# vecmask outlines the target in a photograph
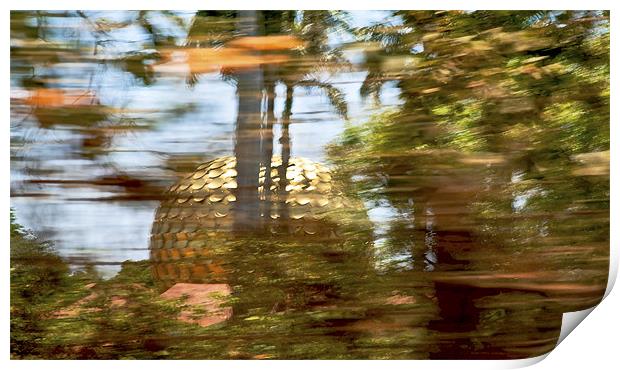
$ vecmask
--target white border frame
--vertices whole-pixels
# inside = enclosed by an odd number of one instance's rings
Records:
[[[620,294],[611,291],[616,279],[618,268],[618,249],[619,235],[617,218],[619,209],[618,199],[612,190],[610,217],[611,221],[611,263],[606,298],[583,323],[577,325],[585,316],[577,320],[568,318],[572,326],[579,326],[561,344],[549,354],[526,360],[492,361],[345,361],[208,361],[181,361],[178,366],[197,368],[206,366],[220,368],[234,367],[239,369],[260,368],[288,369],[292,366],[310,369],[316,366],[368,368],[378,366],[387,366],[397,369],[409,369],[414,366],[426,369],[475,369],[518,368],[538,363],[537,368],[582,369],[586,367],[603,369],[615,367],[618,349],[617,340],[620,328],[618,316],[620,309]],[[333,9],[356,10],[405,9],[503,9],[507,10],[532,9],[611,9],[612,24],[615,25],[620,2],[591,0],[586,2],[553,0],[539,1],[524,0],[516,1],[479,0],[473,1],[451,0],[413,1],[375,1],[363,0],[338,2],[322,0],[305,1],[291,0],[272,0],[253,3],[246,0],[208,1],[177,0],[173,1],[132,0],[129,9],[163,9],[186,10],[199,8],[208,9]],[[9,130],[10,59],[9,38],[10,10],[51,9],[118,10],[128,9],[128,3],[120,0],[108,0],[104,2],[87,4],[76,0],[30,1],[23,0],[18,2],[2,3],[3,11],[0,15],[2,37],[5,41],[4,56],[1,61],[4,73],[2,116],[9,119],[5,123],[5,134],[1,136],[3,150],[2,172],[5,176],[1,184],[5,211],[10,206],[10,180],[9,157],[10,137]],[[112,364],[104,361],[39,361],[10,360],[9,335],[9,243],[3,249],[4,265],[0,279],[3,306],[2,315],[2,361],[5,369],[20,369],[40,366],[50,370],[81,369],[85,367],[104,368]],[[611,81],[612,85],[611,122],[611,143],[618,142],[618,131],[614,124],[618,116],[617,107],[614,102],[617,80],[613,66],[618,59],[615,39],[612,31],[611,46]],[[136,361],[115,361],[112,366],[129,369],[144,366],[164,369],[170,366],[169,362],[140,360]],[[619,188],[617,172],[613,170],[618,161],[616,150],[611,146],[611,189]],[[9,225],[6,221],[0,227],[2,240],[9,240]],[[546,357],[550,358],[540,363]]]

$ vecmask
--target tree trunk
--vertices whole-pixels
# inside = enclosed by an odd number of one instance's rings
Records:
[[[278,177],[280,178],[280,185],[278,197],[281,203],[280,207],[280,215],[282,222],[282,226],[288,228],[288,209],[285,204],[286,194],[286,186],[288,185],[288,181],[286,177],[286,174],[290,159],[291,147],[289,132],[290,119],[292,114],[293,94],[293,86],[287,83],[286,86],[286,95],[284,111],[283,111],[281,123],[282,125],[280,143],[282,145],[281,152],[281,157],[282,163],[279,169]]]
[[[265,223],[268,221],[273,210],[272,198],[270,189],[273,183],[271,175],[271,167],[273,152],[273,124],[275,120],[275,116],[273,111],[274,107],[275,93],[275,82],[272,76],[272,71],[268,68],[264,70],[265,76],[265,82],[266,108],[264,125],[261,134],[261,140],[262,157],[261,164],[265,169],[263,187],[262,185],[263,193],[261,194],[262,204],[261,214]]]
[[[260,226],[260,203],[258,191],[259,181],[259,169],[261,157],[261,140],[260,136],[262,91],[263,85],[263,71],[257,67],[252,69],[243,70],[236,73],[237,82],[238,108],[236,127],[235,155],[237,162],[236,166],[238,187],[236,193],[237,200],[235,204],[234,217],[234,229],[235,233],[256,232]],[[257,11],[248,10],[239,12],[238,28],[241,34],[252,36],[258,35]]]

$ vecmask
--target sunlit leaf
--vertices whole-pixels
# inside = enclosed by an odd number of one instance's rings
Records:
[[[268,36],[242,37],[231,40],[226,45],[233,48],[239,48],[264,51],[287,50],[303,48],[306,43],[292,35],[270,35]]]

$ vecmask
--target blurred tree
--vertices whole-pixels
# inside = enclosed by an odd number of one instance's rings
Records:
[[[388,77],[398,81],[404,103],[400,109],[383,113],[364,126],[350,128],[343,142],[359,165],[356,169],[389,186],[399,186],[414,180],[421,192],[442,188],[438,177],[428,176],[425,184],[422,174],[432,174],[436,166],[456,161],[455,172],[482,171],[487,179],[500,186],[498,194],[504,194],[517,172],[523,180],[551,177],[554,181],[544,182],[549,191],[560,182],[560,176],[576,185],[599,181],[594,177],[574,176],[575,154],[606,151],[609,147],[609,37],[607,16],[602,12],[395,12],[404,24],[390,28],[377,26],[358,30],[359,34],[384,46],[367,58],[370,70],[386,70],[394,60],[400,61],[399,74]],[[361,89],[364,94],[376,89],[381,81],[373,80],[372,71]],[[389,193],[401,198],[395,203],[407,205],[412,188],[404,192]],[[477,192],[486,186],[477,174],[470,179],[481,183],[472,184]],[[555,206],[565,208],[576,199],[565,198]],[[431,166],[421,166],[421,161],[430,161]],[[383,180],[374,174],[388,175]],[[468,183],[462,183],[462,191],[467,188]],[[410,175],[399,179],[398,174]]]
[[[276,120],[275,107],[275,88],[277,83],[283,83],[286,89],[284,109],[281,120],[282,126],[282,172],[288,167],[291,149],[290,137],[288,128],[292,112],[294,88],[298,86],[323,89],[337,111],[346,119],[347,108],[343,95],[338,89],[321,79],[319,74],[345,68],[349,65],[339,50],[328,46],[327,34],[336,27],[346,26],[339,12],[323,11],[258,11],[251,13],[236,11],[201,11],[196,14],[189,29],[186,45],[189,53],[196,53],[196,48],[202,49],[198,55],[205,56],[199,59],[187,79],[190,85],[197,83],[201,71],[213,71],[213,65],[219,65],[223,78],[235,81],[240,104],[237,117],[235,154],[237,158],[238,182],[238,207],[243,207],[238,216],[244,215],[256,221],[258,229],[263,222],[257,215],[264,214],[267,218],[272,207],[268,196],[262,203],[258,201],[258,168],[269,167],[273,156],[273,126]],[[271,183],[271,172],[266,170],[265,182],[267,190]],[[238,230],[245,228],[253,229],[248,220],[240,220],[245,226],[239,225]],[[279,174],[279,178],[286,179],[285,174]],[[265,110],[260,108],[265,100]],[[280,61],[270,58],[279,56]]]
[[[356,177],[368,200],[387,203],[410,221],[405,226],[401,216],[390,223],[381,257],[387,261],[401,261],[396,258],[406,252],[413,264],[391,263],[388,270],[435,270],[431,276],[438,301],[440,320],[431,321],[430,329],[440,331],[469,330],[464,325],[474,325],[488,334],[515,333],[511,323],[518,316],[521,323],[542,320],[556,323],[561,312],[585,309],[600,301],[606,286],[609,239],[609,13],[602,11],[394,11],[395,24],[381,24],[355,30],[363,42],[375,42],[376,48],[367,48],[366,66],[369,71],[359,93],[378,99],[384,81],[397,81],[403,105],[377,114],[368,123],[348,127],[340,142],[331,148],[331,157],[341,171]],[[499,348],[476,334],[466,339],[445,341],[437,357],[487,357],[495,351],[517,357],[521,349],[513,342]],[[483,307],[510,307],[510,296],[524,297],[539,310],[513,311],[505,317],[489,319],[495,313]],[[539,335],[539,328],[519,325],[519,334],[531,337]],[[558,333],[545,329],[551,344]],[[532,351],[548,352],[547,344]]]

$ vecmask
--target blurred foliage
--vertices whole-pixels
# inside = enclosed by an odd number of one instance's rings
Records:
[[[91,269],[71,276],[68,265],[58,256],[49,242],[40,241],[15,222],[15,218],[11,209],[10,219],[11,231],[10,249],[11,311],[11,355],[20,358],[46,355],[45,347],[46,331],[44,320],[55,310],[70,302],[75,301],[85,293],[79,287],[89,280],[95,278]]]
[[[449,287],[445,296],[437,290],[442,317],[448,318],[451,306],[484,305],[471,296],[459,302],[455,292],[460,291],[491,295],[517,288],[522,299],[531,303],[533,309],[490,320],[494,310],[512,307],[510,295],[497,296],[495,308],[482,309],[478,317],[478,334],[485,332],[497,339],[518,320],[523,324],[538,320],[539,314],[582,310],[599,302],[606,287],[609,252],[609,124],[609,13],[598,11],[559,11],[519,12],[487,11],[464,12],[400,11],[392,14],[403,23],[396,25],[379,25],[356,30],[363,41],[377,44],[367,49],[367,77],[360,90],[363,96],[377,95],[385,81],[395,81],[401,92],[402,105],[376,113],[367,123],[349,126],[338,142],[330,147],[330,157],[341,173],[351,177],[369,204],[392,206],[399,214],[386,225],[378,258],[384,271],[425,270],[435,272],[427,278]],[[475,358],[479,352],[490,356],[489,343],[477,335],[467,340],[445,342],[444,356]],[[505,353],[520,353],[523,349],[506,344]],[[514,276],[519,283],[512,284],[505,274]],[[556,323],[557,316],[544,319]],[[528,338],[527,328],[520,331]]]
[[[418,216],[424,217],[425,204],[435,203],[436,213],[441,213],[442,200],[464,210],[460,224],[472,218],[479,222],[476,231],[496,239],[497,243],[541,243],[540,235],[572,237],[566,234],[567,218],[591,241],[608,241],[609,174],[604,164],[609,155],[609,13],[596,11],[551,11],[525,12],[483,11],[467,12],[400,11],[393,14],[403,22],[397,26],[378,25],[357,30],[363,39],[377,42],[380,46],[368,52],[368,77],[362,88],[362,94],[369,94],[385,80],[395,80],[401,89],[402,107],[376,114],[367,124],[349,127],[338,146],[332,148],[333,160],[351,174],[360,175],[368,196],[376,198],[387,197],[396,208],[415,209]],[[534,223],[526,214],[548,214]],[[401,62],[395,73],[387,67],[395,61]],[[586,221],[580,212],[594,212]],[[452,188],[448,195],[441,189]],[[555,221],[560,213],[562,221]],[[516,223],[508,227],[506,221]]]
[[[20,117],[13,126],[25,126],[31,118],[36,127],[49,130],[68,129],[81,137],[77,152],[81,158],[96,160],[107,153],[115,136],[151,126],[153,120],[147,116],[125,108],[115,100],[101,101],[101,91],[105,86],[105,76],[111,71],[119,72],[130,83],[147,86],[152,85],[156,79],[152,66],[162,58],[160,50],[174,46],[180,31],[185,28],[183,21],[177,14],[167,11],[134,11],[118,13],[110,19],[111,13],[104,14],[88,11],[12,11],[11,16],[11,81],[13,88],[20,88],[18,97],[12,99],[13,112]],[[138,42],[123,36],[127,32],[141,33],[145,36]]]
[[[198,68],[193,68],[190,62],[190,74],[187,79],[191,86],[197,82],[201,72],[214,70],[213,66],[220,66],[223,78],[227,80],[235,80],[234,70],[259,65],[263,71],[265,88],[272,89],[278,81],[291,88],[297,86],[322,90],[336,110],[343,118],[347,118],[347,104],[341,91],[330,83],[324,75],[351,69],[350,62],[345,58],[340,48],[331,45],[327,42],[330,31],[346,32],[350,30],[344,12],[338,11],[257,11],[258,36],[239,38],[236,24],[240,19],[237,11],[198,11],[190,27],[185,45],[191,55],[198,52]],[[248,54],[248,50],[255,52]]]
[[[288,90],[286,107],[292,107],[295,87],[320,91],[341,117],[348,118],[348,107],[343,92],[328,80],[333,73],[350,69],[351,65],[339,48],[326,42],[331,32],[345,32],[349,30],[345,13],[340,11],[257,11],[257,22],[260,26],[257,36],[249,37],[238,29],[240,18],[239,11],[199,11],[190,16],[182,12],[153,11],[100,12],[94,11],[12,11],[11,16],[11,71],[12,85],[18,94],[12,99],[13,127],[27,130],[31,140],[44,138],[49,130],[64,130],[78,137],[72,154],[118,172],[109,162],[116,150],[117,138],[153,127],[154,123],[176,120],[195,112],[191,105],[169,101],[155,110],[128,108],[124,90],[116,94],[105,94],[109,86],[157,87],[162,80],[185,79],[189,87],[194,86],[203,74],[215,72],[231,83],[236,83],[236,71],[259,68],[264,78],[263,86],[272,97],[276,84],[283,83]],[[29,158],[33,163],[40,159]],[[140,178],[147,182],[153,179]]]
[[[396,284],[385,279],[373,282],[359,267],[359,261],[343,261],[349,269],[339,268],[340,274],[333,274],[334,264],[321,263],[320,245],[293,245],[275,239],[249,251],[246,243],[238,242],[231,247],[238,268],[248,268],[233,281],[235,293],[228,303],[234,307],[234,316],[225,324],[203,327],[178,321],[177,315],[184,305],[183,301],[165,301],[158,296],[161,290],[151,274],[150,261],[124,262],[119,274],[108,280],[102,280],[92,272],[70,272],[68,264],[57,256],[48,243],[40,241],[26,233],[11,214],[11,353],[13,358],[78,359],[216,359],[323,358],[342,359],[365,358],[425,358],[428,354],[428,334],[425,329],[408,330],[407,326],[426,322],[436,314],[430,304],[413,305],[428,300],[429,287],[408,288],[386,293],[391,299],[386,300],[385,284]],[[362,285],[350,285],[351,274],[368,282],[363,297],[357,291]],[[308,249],[312,250],[312,268],[300,269],[308,264]],[[339,289],[325,292],[325,287],[330,285]],[[339,334],[350,330],[345,341]],[[356,347],[355,351],[346,350],[350,346]],[[358,248],[352,243],[347,243],[348,247]]]
[[[107,359],[141,357],[148,353],[149,358],[158,357],[157,352],[163,348],[155,339],[165,333],[185,326],[174,319],[178,309],[176,304],[157,299],[158,292],[154,288],[148,262],[127,262],[120,273],[111,280],[101,280],[92,268],[71,272],[67,263],[58,256],[49,242],[39,240],[27,232],[17,223],[11,211],[11,357],[18,359],[44,358],[49,359]]]

